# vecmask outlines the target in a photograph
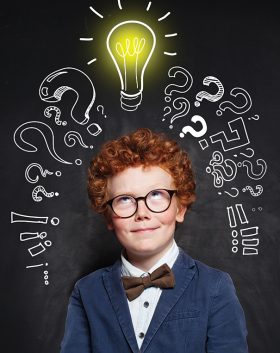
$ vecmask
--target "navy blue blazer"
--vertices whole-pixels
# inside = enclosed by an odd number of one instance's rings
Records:
[[[198,261],[194,260],[181,249],[173,268],[176,284],[174,289],[164,289],[161,295],[153,317],[140,349],[138,348],[128,306],[127,300],[121,280],[121,261],[119,260],[112,266],[98,270],[79,280],[76,284],[70,298],[65,328],[65,333],[61,345],[61,353],[184,353],[248,353],[246,337],[247,333],[243,310],[236,295],[235,289],[230,276],[226,273],[210,267]]]

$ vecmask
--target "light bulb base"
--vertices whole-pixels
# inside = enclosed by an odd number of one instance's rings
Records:
[[[119,92],[121,93],[120,100],[122,109],[126,110],[127,111],[135,111],[141,103],[142,99],[142,91],[140,91],[135,94],[128,94],[123,91]]]

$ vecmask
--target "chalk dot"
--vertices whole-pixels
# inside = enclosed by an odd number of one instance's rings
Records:
[[[262,207],[258,207],[258,210],[261,211],[264,209]]]
[[[59,177],[62,175],[61,171],[56,171],[55,174],[58,178]]]
[[[252,208],[252,211],[255,212],[255,208]]]
[[[52,244],[53,243],[49,240],[48,240],[43,243],[47,246],[51,246]]]
[[[60,222],[59,218],[55,217],[54,216],[51,220],[51,224],[55,226],[57,226]]]
[[[93,149],[93,145],[90,145],[90,149]]]
[[[63,121],[62,124],[64,126],[68,125],[67,124],[67,121]]]
[[[179,135],[181,138],[184,138],[185,134],[184,136],[184,133],[181,132]]]
[[[207,174],[208,173],[211,173],[211,168],[208,166],[206,169]]]
[[[217,193],[220,195],[222,195],[222,193],[220,192]]]
[[[237,237],[238,236],[238,232],[235,230],[233,230],[232,233],[232,237]]]
[[[162,118],[162,121],[165,121],[165,118]]]
[[[233,239],[232,242],[233,245],[238,245],[238,240],[237,239]]]
[[[48,279],[48,275],[45,275],[44,278],[46,281]]]
[[[238,247],[234,246],[233,248],[232,246],[232,251],[233,253],[237,253],[238,251]]]
[[[199,107],[200,106],[200,102],[197,101],[193,104],[197,107]]]
[[[171,97],[167,96],[166,95],[165,100],[166,102],[170,102],[171,101]]]
[[[75,162],[76,165],[81,165],[82,164],[82,160],[80,159],[76,159]]]
[[[45,266],[48,266],[48,263],[45,263]]]
[[[48,271],[46,269],[43,273],[46,275],[47,273],[48,275]]]
[[[45,285],[49,285],[49,281],[46,280],[45,283]]]
[[[57,192],[55,192],[55,196],[59,196],[59,193]]]
[[[243,163],[239,162],[237,164],[238,167],[241,167],[243,165],[241,164]]]
[[[173,129],[173,125],[169,125],[169,128],[172,129]]]
[[[222,112],[219,110],[217,110],[216,113],[219,117],[220,116],[222,115]]]

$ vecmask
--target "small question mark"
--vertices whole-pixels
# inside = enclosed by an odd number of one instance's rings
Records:
[[[104,117],[106,118],[108,116],[104,115],[104,112],[104,106],[102,105],[98,105],[97,107],[97,111],[100,112],[99,108],[101,108],[101,114],[105,116]]]
[[[256,121],[260,119],[258,118],[260,118],[258,114],[256,114],[252,117],[249,117],[248,120],[252,120],[251,119]]]
[[[30,121],[25,123],[24,123],[18,127],[15,131],[13,136],[16,146],[26,152],[35,152],[39,149],[36,146],[28,142],[23,138],[23,134],[28,130],[34,130],[39,132],[43,137],[49,152],[53,158],[62,163],[67,164],[73,164],[64,160],[58,156],[55,150],[54,143],[54,134],[51,128],[46,124],[42,122],[36,121]]]
[[[250,186],[249,185],[245,186],[242,190],[244,192],[246,192],[248,190],[252,196],[256,197],[261,195],[263,191],[263,189],[262,185],[256,185],[256,191],[254,191],[254,189]]]
[[[164,114],[164,117],[169,114],[170,114],[172,110],[171,109],[169,106],[165,106],[167,107],[164,107],[164,113],[167,109],[168,111],[168,112]],[[165,121],[165,118],[163,118],[162,121]]]
[[[173,115],[170,121],[170,126],[168,127],[172,130],[173,126],[172,124],[175,119],[185,116],[189,112],[190,106],[189,102],[186,98],[182,97],[177,97],[173,102],[173,107],[177,110],[179,110],[179,113]],[[181,112],[180,110],[181,108]]]
[[[34,179],[29,175],[31,169],[36,168],[38,168],[40,172],[41,176],[45,178],[47,175],[51,175],[54,173],[47,170],[48,169],[43,170],[42,166],[40,164],[36,163],[32,163],[26,168],[25,172],[25,176],[26,180],[30,183],[34,183],[38,182],[39,178],[38,174]],[[55,174],[58,178],[59,177],[63,174],[59,171],[56,171]]]
[[[89,146],[85,145],[85,144],[80,133],[79,133],[75,131],[70,131],[65,134],[64,139],[65,144],[69,147],[73,147],[76,143],[77,142],[79,142],[80,145],[85,148],[89,148]],[[93,146],[90,146],[90,148],[93,148]]]
[[[232,187],[231,189],[233,192],[234,193],[227,192],[229,191],[224,191],[224,193],[225,193],[231,197],[235,198],[236,197],[239,195],[239,190],[236,188]]]
[[[61,126],[59,125],[65,126],[67,125],[67,121],[61,121],[60,118],[61,114],[61,110],[58,107],[54,106],[49,106],[44,110],[44,114],[47,118],[51,118],[52,116],[51,112],[54,111],[55,113],[55,121],[56,125]]]
[[[205,85],[209,86],[211,84],[209,83],[214,83],[217,87],[218,88],[218,92],[217,93],[213,95],[205,91],[203,91],[199,92],[196,96],[197,101],[194,103],[196,107],[199,107],[202,100],[205,99],[211,102],[215,102],[221,99],[224,93],[224,88],[221,82],[215,77],[211,76],[206,76],[203,81],[203,85]]]
[[[248,160],[244,160],[243,162],[239,162],[238,165],[239,167],[244,166],[247,170],[247,174],[251,179],[258,180],[262,178],[265,174],[267,170],[267,166],[266,162],[262,159],[257,159],[256,163],[260,168],[260,172],[255,174],[252,162]]]
[[[198,131],[196,130],[192,127],[188,125],[182,128],[182,132],[178,135],[182,138],[186,135],[185,134],[189,133],[193,136],[196,137],[200,137],[204,135],[207,131],[207,126],[206,121],[202,117],[198,115],[194,115],[191,119],[192,122],[196,124],[198,121],[202,126],[203,127],[199,130]]]
[[[39,185],[35,187],[32,192],[32,196],[33,200],[37,202],[41,202],[43,198],[40,196],[37,195],[40,193],[41,193],[48,198],[52,198],[54,196],[59,196],[59,193],[57,192],[52,192],[48,193],[43,186]]]
[[[217,110],[216,113],[220,117],[226,109],[228,109],[237,114],[242,114],[246,112],[250,109],[252,105],[252,101],[250,96],[248,92],[244,89],[243,88],[235,87],[230,91],[230,95],[236,97],[240,95],[245,99],[245,103],[241,106],[236,105],[230,101],[226,101],[222,102],[219,106],[220,110]]]

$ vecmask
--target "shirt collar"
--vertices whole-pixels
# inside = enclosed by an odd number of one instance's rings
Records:
[[[160,258],[154,266],[153,266],[146,272],[133,265],[124,257],[123,252],[121,255],[122,268],[121,271],[122,276],[131,276],[140,277],[147,274],[152,272],[157,268],[165,263],[171,268],[175,262],[179,253],[179,249],[175,241],[173,239],[173,243],[170,249],[164,254],[162,258]]]

